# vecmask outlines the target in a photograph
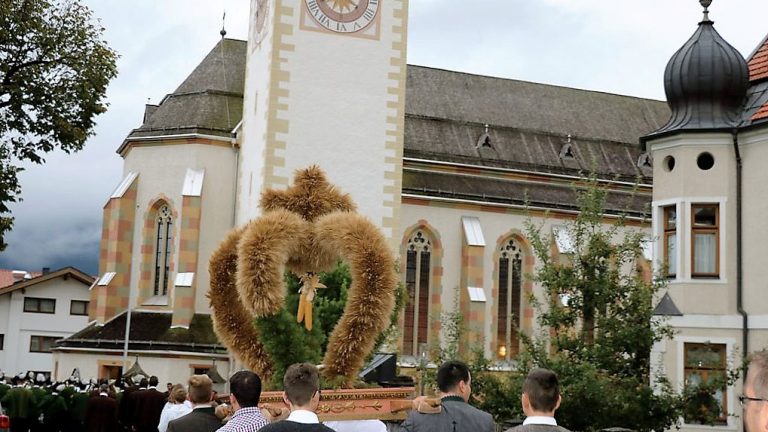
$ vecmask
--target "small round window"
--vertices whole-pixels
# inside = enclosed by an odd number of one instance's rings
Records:
[[[714,158],[709,152],[704,152],[699,155],[697,159],[697,164],[699,168],[703,170],[707,170],[711,169],[714,165]]]
[[[667,171],[671,171],[674,169],[675,165],[675,158],[672,156],[666,156],[664,159],[663,165]]]

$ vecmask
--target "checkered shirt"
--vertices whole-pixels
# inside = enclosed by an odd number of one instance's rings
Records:
[[[220,432],[255,432],[268,424],[268,420],[264,417],[258,407],[246,407],[238,410],[234,413],[229,421],[217,431]]]

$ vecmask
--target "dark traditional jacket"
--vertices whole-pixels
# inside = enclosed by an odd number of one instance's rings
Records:
[[[197,408],[188,414],[172,421],[168,425],[167,432],[214,432],[222,426],[221,420],[215,414],[215,410],[213,407],[207,408]]]
[[[417,411],[412,411],[401,425],[399,431],[406,432],[495,432],[495,423],[491,415],[468,404],[459,396],[447,396],[441,400],[441,412],[436,414],[424,414]]]

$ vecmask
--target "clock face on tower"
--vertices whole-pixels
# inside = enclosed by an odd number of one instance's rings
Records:
[[[251,9],[256,12],[252,19],[254,20],[251,29],[252,34],[251,38],[253,42],[252,50],[260,44],[265,34],[265,24],[268,11],[269,0],[251,0]]]
[[[307,10],[317,24],[326,29],[338,33],[354,33],[359,32],[367,28],[374,20],[378,14],[380,0],[304,0]]]

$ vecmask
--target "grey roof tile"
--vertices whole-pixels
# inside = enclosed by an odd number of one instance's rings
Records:
[[[517,206],[540,207],[573,211],[579,210],[576,198],[576,190],[573,184],[568,182],[533,182],[517,180],[483,177],[453,173],[438,172],[404,167],[402,193],[422,197],[441,198],[451,200],[466,200]],[[610,190],[606,197],[605,210],[607,214],[626,214],[637,218],[647,217],[651,197],[649,193],[638,193],[634,195]]]
[[[575,137],[625,143],[637,143],[639,137],[657,129],[667,121],[670,112],[665,102],[606,93],[508,79],[504,79],[409,65],[407,78],[406,111],[407,115],[430,117],[532,131],[564,136],[570,134]]]
[[[665,294],[655,308],[652,315],[661,316],[681,316],[683,315],[667,292]]]
[[[225,348],[218,340],[214,332],[210,315],[204,314],[195,314],[188,328],[171,328],[172,320],[172,313],[145,312],[132,311],[131,315],[130,338],[130,350],[164,350],[224,352]],[[70,347],[105,349],[111,348],[122,349],[124,343],[127,314],[124,312],[102,325],[94,323],[74,334],[58,342],[57,346],[65,348]]]
[[[225,136],[229,136],[242,117],[242,105],[245,74],[246,42],[241,40],[223,39],[216,45],[195,69],[174,92],[166,96],[157,107],[147,112],[144,123],[141,127],[132,131],[128,138],[147,136],[169,135],[183,133],[196,133]]]

